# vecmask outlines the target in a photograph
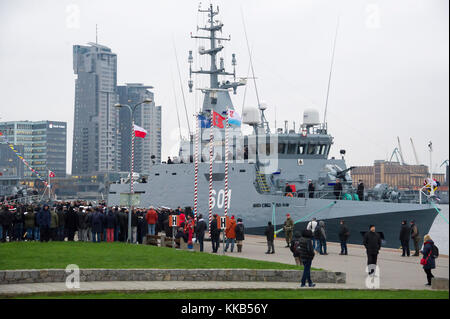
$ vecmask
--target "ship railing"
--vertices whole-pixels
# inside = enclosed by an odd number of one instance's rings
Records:
[[[40,200],[41,195],[34,195],[30,196],[20,197],[18,198],[6,200],[6,198],[3,203],[8,204],[29,204],[37,202],[41,201]]]
[[[323,199],[327,196],[333,196],[333,198],[335,197],[334,192],[330,191],[314,191],[314,196],[311,198],[318,199]],[[303,198],[309,198],[309,193],[306,189],[305,191],[301,190],[303,191],[292,192],[292,197]],[[283,191],[282,192],[278,192],[278,193],[284,195],[282,196],[287,196],[288,193],[287,193]]]
[[[423,197],[424,195],[427,200],[427,202],[431,201],[431,202],[436,198],[435,191],[436,190],[430,190],[430,185],[424,185],[419,191],[419,203],[422,204],[423,202]],[[427,191],[430,191],[430,193],[428,195]]]

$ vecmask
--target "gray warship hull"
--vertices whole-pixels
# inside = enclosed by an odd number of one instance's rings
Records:
[[[303,230],[313,217],[325,221],[328,241],[338,242],[339,221],[344,219],[351,232],[349,243],[362,244],[362,234],[367,231],[371,224],[376,225],[377,231],[382,233],[384,238],[384,247],[398,248],[400,246],[399,233],[402,220],[416,220],[421,236],[428,233],[438,213],[431,205],[427,204],[422,205],[418,204],[364,201],[355,201],[311,198],[287,197],[280,195],[258,193],[254,183],[256,176],[254,164],[233,163],[229,165],[229,205],[228,216],[234,215],[243,219],[248,234],[263,235],[264,229],[268,222],[274,220],[277,230],[281,229],[288,212],[295,221],[300,221],[295,225],[295,230]],[[184,207],[194,207],[194,166],[190,164],[154,165],[146,183],[135,183],[134,192],[141,195],[139,207],[168,207],[174,209],[179,206]],[[199,167],[198,190],[198,213],[203,215],[207,220],[209,216],[209,163],[200,163]],[[224,216],[224,173],[214,173],[212,213]],[[130,184],[111,184],[108,199],[108,206],[119,206],[121,194],[129,193]],[[224,172],[224,163],[216,163],[214,167],[214,172]],[[281,232],[279,236],[283,237],[285,233]]]

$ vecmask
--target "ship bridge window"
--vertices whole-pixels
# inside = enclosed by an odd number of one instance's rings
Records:
[[[325,155],[326,153],[327,145],[320,145],[319,148],[320,148],[319,153],[321,155]]]
[[[262,144],[259,146],[259,150],[260,154],[266,154],[264,155],[269,156],[271,152],[271,145],[269,144]]]
[[[285,152],[286,144],[284,143],[279,143],[278,146],[278,153],[280,154],[284,154]]]
[[[290,154],[296,154],[297,144],[293,144],[289,143],[288,146],[288,148],[287,153]]]
[[[308,155],[317,155],[319,150],[319,146],[314,144],[310,144],[308,147]]]
[[[298,154],[306,154],[307,149],[307,145],[305,144],[300,144],[298,147]]]

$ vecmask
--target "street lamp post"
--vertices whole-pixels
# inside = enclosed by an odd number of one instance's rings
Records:
[[[137,104],[132,107],[128,105],[117,104],[114,106],[119,108],[124,107],[128,107],[131,117],[131,154],[130,177],[130,184],[129,205],[130,209],[128,217],[128,235],[127,242],[131,244],[131,218],[133,211],[132,200],[132,196],[134,193],[134,182],[133,178],[134,162],[134,143],[135,137],[134,124],[135,126],[134,118],[134,114],[137,108],[138,107],[143,104],[148,104],[152,103],[152,99],[145,99],[145,100]]]

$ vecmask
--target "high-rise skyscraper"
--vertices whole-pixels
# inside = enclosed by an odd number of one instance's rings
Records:
[[[75,84],[75,107],[72,164],[72,174],[89,174],[99,172],[119,171],[120,166],[120,141],[119,120],[119,111],[114,105],[118,102],[117,91],[117,56],[110,48],[94,43],[89,43],[88,46],[73,45],[73,66],[74,72],[77,76]]]
[[[140,173],[147,173],[150,169],[151,165],[161,163],[161,106],[156,106],[154,100],[154,93],[150,91],[153,87],[144,85],[139,83],[132,83],[122,86],[118,86],[119,104],[127,104],[132,107],[146,99],[150,99],[154,102],[150,104],[142,104],[136,109],[134,117],[136,125],[145,129],[148,133],[145,139],[135,138],[135,152],[134,171]],[[121,108],[120,113],[120,123],[121,149],[120,170],[125,172],[130,170],[131,141],[131,122],[129,108]]]
[[[14,121],[12,122],[0,122],[0,130],[7,140],[14,145],[29,165],[35,170],[44,178],[47,178],[48,170],[53,171],[58,178],[66,177],[66,153],[67,139],[66,135],[67,127],[66,122],[42,121],[33,122],[29,121]],[[22,173],[24,178],[32,178],[36,176],[30,170],[24,169]],[[18,147],[23,145],[23,152]],[[8,152],[13,152],[10,148]]]

